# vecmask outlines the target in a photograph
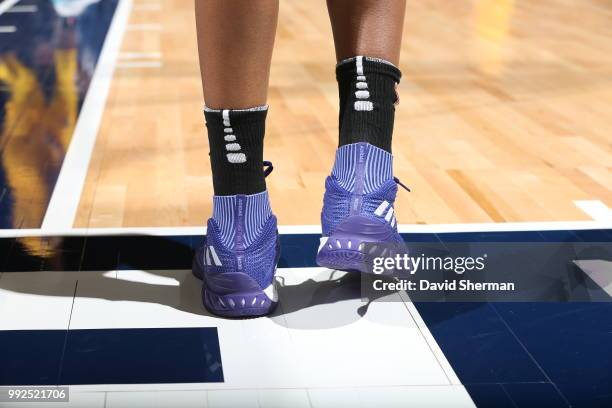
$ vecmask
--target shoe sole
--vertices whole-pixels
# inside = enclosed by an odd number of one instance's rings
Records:
[[[341,270],[355,272],[367,273],[365,258],[366,254],[358,249],[360,244],[358,239],[344,238],[332,236],[328,238],[321,238],[322,242],[321,248],[317,254],[316,261],[319,266],[331,269]],[[354,241],[357,245],[352,245]],[[356,249],[348,249],[350,248],[358,248]]]
[[[334,233],[329,237],[322,237],[316,261],[319,266],[344,271],[374,274],[367,266],[367,260],[386,256],[390,257],[395,256],[390,251],[387,245],[397,243],[395,232],[385,225],[363,216],[350,216],[337,227]]]
[[[322,237],[322,247],[317,254],[316,261],[319,266],[341,271],[375,274],[368,266],[367,259],[371,260],[378,257],[394,257],[395,253],[390,251],[387,246],[388,242],[380,242],[364,241],[357,237],[352,238],[331,236],[330,238]],[[359,248],[366,248],[370,251],[367,253]],[[349,249],[349,246],[358,248],[357,250]]]
[[[192,274],[203,282],[202,289],[202,298],[205,308],[214,315],[227,318],[244,318],[264,316],[272,313],[279,302],[271,300],[268,296],[248,275],[240,273],[228,273],[216,278],[216,284],[224,286],[228,293],[218,293],[207,287],[206,279],[203,279],[204,273],[202,266],[199,263],[196,255],[193,260],[192,267]]]

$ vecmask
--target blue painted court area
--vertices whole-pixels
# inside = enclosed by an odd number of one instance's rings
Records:
[[[307,379],[309,372],[295,378],[291,361],[321,348],[316,336],[332,342],[334,331],[340,333],[353,326],[350,336],[377,337],[375,327],[358,328],[367,321],[380,321],[377,326],[384,336],[383,321],[394,320],[392,331],[405,340],[394,345],[394,353],[422,347],[422,333],[410,341],[413,332],[408,329],[413,319],[400,302],[363,302],[360,298],[359,277],[327,275],[313,263],[319,236],[312,234],[281,234],[281,307],[271,318],[231,321],[211,317],[199,305],[199,283],[190,273],[192,254],[203,238],[198,236],[84,236],[36,238],[39,247],[23,246],[23,238],[0,238],[2,262],[0,317],[0,357],[4,363],[0,375],[1,384],[183,384],[193,383],[248,388],[251,383],[236,373],[252,364],[242,346],[273,354],[282,349],[284,364],[266,355],[270,370],[278,370],[267,383],[290,384],[315,394],[321,385]],[[412,364],[401,386],[423,386],[416,376],[421,371],[428,382],[452,387],[452,372],[477,406],[501,406],[555,406],[591,407],[612,405],[612,354],[609,349],[612,338],[612,303],[608,302],[495,302],[422,302],[414,305],[441,352],[441,357],[433,355],[432,365],[412,354],[405,364]],[[560,242],[611,242],[611,230],[440,234],[406,234],[406,242]],[[349,352],[362,369],[381,370],[384,364],[371,360],[376,346]],[[403,365],[390,364],[390,378],[402,378]],[[443,358],[449,362],[451,374],[434,374]],[[329,386],[359,385],[359,380],[350,377]],[[27,294],[31,310],[13,309],[14,304],[25,306],[23,296]],[[50,315],[31,317],[31,312],[43,307]],[[318,367],[341,376],[341,367]],[[46,320],[47,330],[33,327],[39,319]],[[55,251],[44,251],[53,240]],[[332,351],[342,345],[326,344]]]
[[[147,329],[37,330],[0,331],[3,367],[0,377],[3,385],[114,384],[165,383],[202,383],[223,381],[222,365],[216,328],[151,328]]]

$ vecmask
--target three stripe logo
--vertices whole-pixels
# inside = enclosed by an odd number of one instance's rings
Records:
[[[395,227],[396,221],[394,214],[394,209],[389,202],[385,200],[380,204],[374,212],[375,215],[379,217],[384,217],[386,222],[390,223],[391,227]]]
[[[222,264],[213,246],[207,246],[205,252],[204,260],[204,264],[208,266],[222,266]]]

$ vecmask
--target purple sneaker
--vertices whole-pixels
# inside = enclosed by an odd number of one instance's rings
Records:
[[[318,266],[347,271],[371,272],[366,268],[366,249],[370,257],[384,256],[384,247],[377,253],[377,244],[404,244],[399,234],[393,206],[396,198],[398,183],[409,191],[409,189],[392,176],[392,154],[367,143],[356,143],[343,146],[338,149],[332,174],[326,180],[326,189],[321,217],[323,234],[316,259]]]
[[[240,232],[240,227],[236,224],[236,235],[232,250],[222,243],[220,229],[216,221],[212,218],[208,220],[208,227],[205,245],[197,250],[193,263],[193,274],[203,280],[202,296],[205,307],[214,314],[225,317],[250,317],[266,315],[272,312],[278,301],[277,289],[275,285],[274,275],[280,254],[280,246],[278,238],[276,217],[272,215],[265,224],[261,233],[249,246],[244,246],[244,233]],[[237,195],[237,200],[241,201],[245,196]]]
[[[271,213],[267,192],[258,194],[214,197],[214,206],[213,217],[209,219],[205,244],[196,251],[193,262],[192,273],[203,281],[202,296],[205,307],[214,314],[225,317],[254,317],[270,314],[276,306],[278,299],[274,276],[280,253],[280,245],[278,237],[276,217]]]

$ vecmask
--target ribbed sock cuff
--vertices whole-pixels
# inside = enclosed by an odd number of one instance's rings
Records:
[[[268,192],[263,190],[263,192],[250,195],[246,195],[244,217],[244,243],[248,248],[257,238],[261,230],[271,215],[272,215]],[[212,217],[218,225],[221,232],[221,242],[228,248],[233,248],[237,222],[237,195],[230,195],[228,196],[213,196],[213,213]]]
[[[395,83],[399,83],[401,79],[401,71],[392,63],[383,59],[365,56],[356,56],[340,61],[336,66],[336,77],[339,82],[342,79],[346,76],[353,77],[370,74],[378,74],[387,76],[392,79]],[[361,72],[359,69],[359,65],[361,65]],[[360,59],[361,63],[358,63],[358,59]]]
[[[265,123],[268,106],[262,106],[248,109],[232,110],[218,110],[205,108],[204,112],[208,134],[214,191],[216,195],[254,194],[264,191],[266,187],[263,169],[263,143],[265,132]]]
[[[397,67],[390,63],[381,59],[363,56],[357,56],[340,62],[336,68],[336,75],[338,83],[339,95],[339,146],[360,142],[366,142],[390,152],[394,125],[395,105],[398,100],[396,86],[401,78],[401,73]]]

